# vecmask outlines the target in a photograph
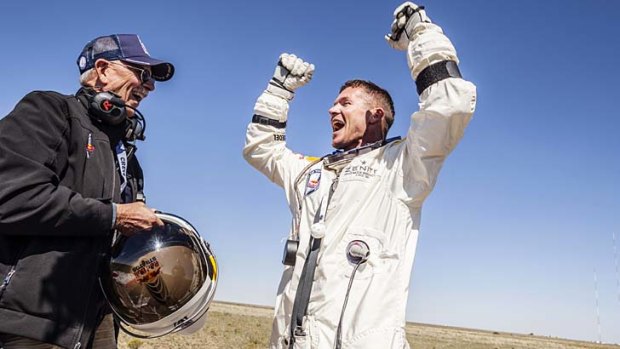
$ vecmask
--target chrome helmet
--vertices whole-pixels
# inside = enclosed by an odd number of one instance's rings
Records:
[[[180,217],[164,213],[155,213],[166,225],[127,237],[122,235],[113,243],[109,262],[105,266],[100,278],[102,290],[112,309],[116,320],[122,330],[133,336],[141,338],[153,338],[177,332],[184,334],[190,334],[200,329],[206,320],[206,313],[213,298],[217,283],[218,269],[215,257],[208,243],[204,241],[191,224]]]

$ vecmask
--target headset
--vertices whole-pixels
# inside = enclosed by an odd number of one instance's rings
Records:
[[[145,141],[146,120],[139,110],[128,105],[117,95],[108,91],[95,93],[91,90],[83,89],[88,100],[88,110],[91,118],[100,123],[111,126],[119,126],[125,123],[126,133],[124,138],[128,141],[133,142],[137,140]],[[133,109],[135,116],[129,119],[127,112],[127,108]]]
[[[126,103],[116,94],[109,92],[99,92],[93,95],[93,94],[86,93],[89,98],[89,103],[88,107],[90,116],[97,121],[108,125],[115,126],[120,124],[127,119]]]

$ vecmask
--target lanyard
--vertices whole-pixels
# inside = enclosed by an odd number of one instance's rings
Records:
[[[127,154],[124,143],[120,140],[115,149],[120,177],[120,190],[121,194],[125,189],[127,184]]]

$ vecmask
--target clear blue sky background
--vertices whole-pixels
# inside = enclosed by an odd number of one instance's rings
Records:
[[[597,274],[602,341],[620,343],[620,302],[612,243],[612,232],[620,240],[619,92],[620,70],[620,2],[612,0],[572,1],[429,1],[424,3],[431,18],[443,27],[458,49],[463,75],[478,85],[478,108],[461,144],[446,162],[435,190],[426,202],[407,311],[409,321],[591,340],[598,340],[594,270]],[[241,156],[245,130],[255,100],[267,84],[280,52],[293,52],[317,65],[313,81],[298,92],[290,111],[287,138],[291,149],[314,156],[330,152],[331,131],[327,112],[342,82],[352,78],[367,78],[387,88],[394,97],[397,115],[390,136],[405,135],[411,113],[417,110],[417,96],[402,52],[392,51],[383,39],[399,1],[183,1],[21,1],[0,2],[0,116],[6,115],[23,95],[34,89],[73,93],[78,88],[77,54],[88,40],[108,33],[139,33],[152,55],[171,60],[178,69],[172,81],[160,84],[140,108],[148,119],[147,140],[138,151],[146,173],[148,204],[161,210],[181,215],[193,223],[215,250],[221,266],[221,282],[215,299],[272,306],[281,270],[282,240],[288,231],[290,216],[282,191],[246,164]]]

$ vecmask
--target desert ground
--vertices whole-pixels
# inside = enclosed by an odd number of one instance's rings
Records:
[[[207,323],[203,329],[189,336],[175,334],[152,340],[134,338],[122,333],[119,342],[119,349],[186,349],[191,348],[250,349],[267,348],[271,325],[272,308],[232,303],[213,302],[209,311]],[[620,345],[607,345],[595,343],[529,335],[488,331],[413,323],[407,323],[407,337],[412,349],[620,349]]]

